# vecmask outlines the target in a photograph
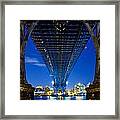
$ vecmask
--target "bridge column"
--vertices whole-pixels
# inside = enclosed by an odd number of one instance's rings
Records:
[[[95,99],[99,100],[100,98],[100,41],[99,43],[100,39],[100,28],[99,23],[97,23],[96,28],[96,34],[94,34],[94,32],[90,26],[89,23],[84,23],[86,26],[88,30],[91,35],[94,45],[94,46],[96,50],[96,59],[95,74],[93,83],[89,85],[90,86],[86,88],[87,94],[86,99]]]
[[[66,86],[67,85],[63,85],[59,84],[61,85],[54,85],[54,92],[56,95],[59,91],[60,90],[63,94],[65,92]]]
[[[25,47],[27,43],[29,37],[36,24],[34,23],[32,23],[27,33],[25,33],[25,29],[26,23],[25,21],[20,21],[20,99],[23,100],[29,100],[34,99],[34,89],[30,83],[29,85],[26,79],[26,75],[25,64],[25,54],[24,50],[25,52]]]

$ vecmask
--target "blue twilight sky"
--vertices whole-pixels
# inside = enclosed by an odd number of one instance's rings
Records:
[[[44,62],[40,53],[36,48],[31,38],[30,37],[26,46],[25,53],[25,60],[26,72],[26,76],[28,83],[32,84],[35,87],[39,85],[45,86],[47,85],[52,86],[52,79],[48,70]],[[90,82],[92,82],[94,78],[95,68],[95,60],[96,62],[95,50],[92,39],[90,38],[87,43],[85,48],[82,52],[73,69],[68,79],[68,84],[66,88],[70,89],[73,88],[74,85],[79,82],[84,84],[86,85]]]

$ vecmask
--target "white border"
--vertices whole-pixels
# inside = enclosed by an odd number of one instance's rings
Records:
[[[28,6],[22,5],[5,5],[5,115],[115,115],[115,5],[68,5],[70,6],[62,5],[26,5]],[[19,92],[20,86],[19,82],[20,77],[19,72],[20,74],[19,67],[20,62],[19,59],[20,37],[20,20],[34,20],[32,19],[39,20],[67,19],[74,20],[100,20],[100,29],[101,33],[100,42],[100,64],[101,70],[100,74],[101,90],[101,100],[95,101],[89,101],[85,100],[81,101],[78,100],[74,101],[32,101],[19,101]]]

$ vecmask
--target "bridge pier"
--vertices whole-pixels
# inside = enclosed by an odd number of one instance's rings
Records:
[[[25,31],[27,31],[26,26],[27,26],[27,22],[26,21],[22,21],[21,19],[20,24],[20,100],[33,100],[34,98],[34,90],[35,88],[31,86],[33,85],[29,84],[28,83],[26,79],[26,75],[25,62],[25,49],[28,39],[31,34],[31,32],[32,32],[34,28],[37,24],[38,21],[32,22],[30,25],[28,32]]]
[[[66,88],[66,86],[54,86],[54,93],[57,94],[61,92],[63,94],[65,92]]]
[[[20,100],[34,100],[34,91],[35,87],[34,89],[31,84],[20,84]]]

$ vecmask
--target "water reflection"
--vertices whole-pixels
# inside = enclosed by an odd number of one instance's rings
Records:
[[[51,96],[36,96],[35,95],[34,100],[86,100],[86,96],[71,96],[67,97],[59,96],[55,97]]]

